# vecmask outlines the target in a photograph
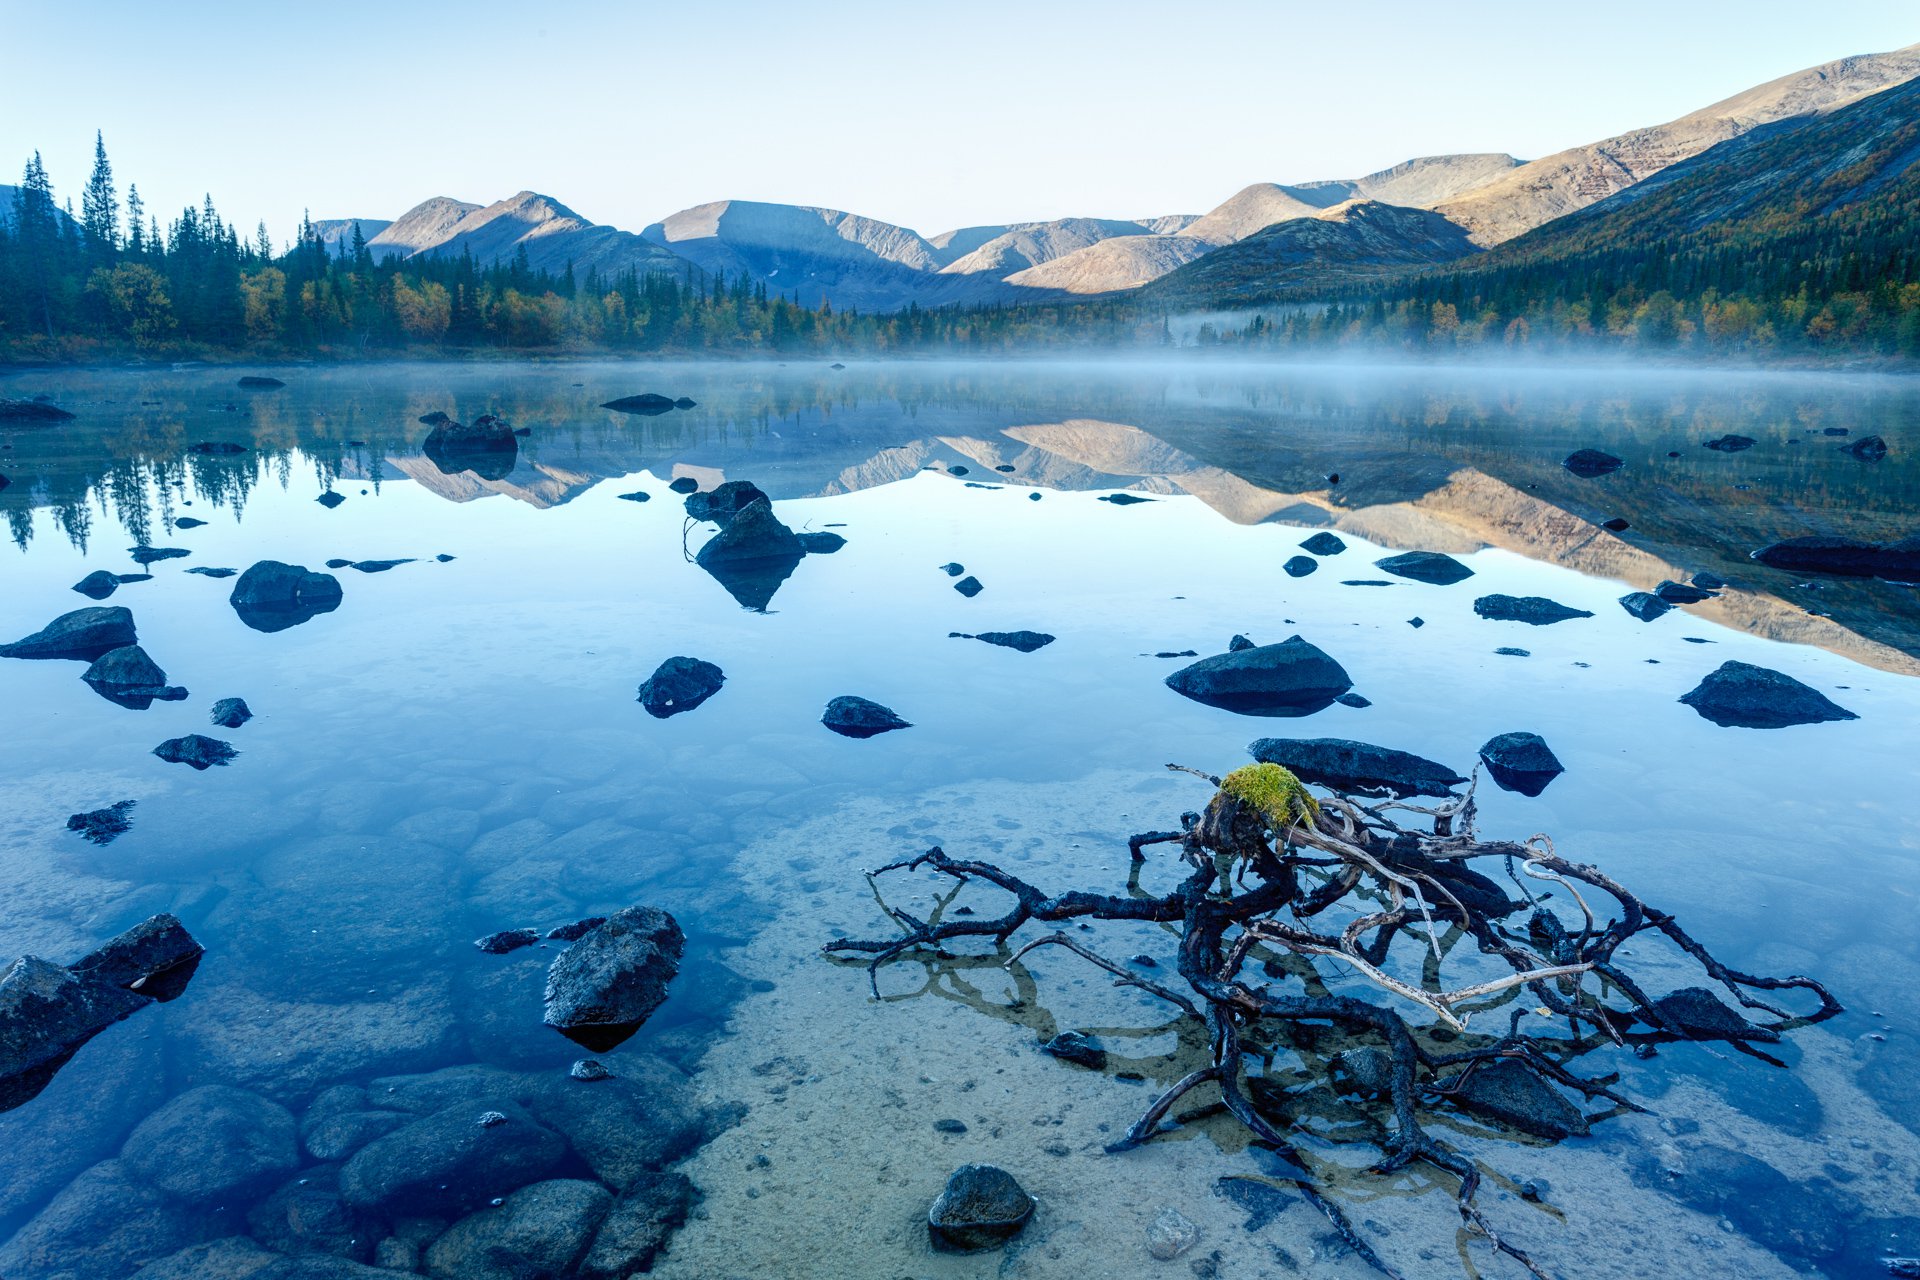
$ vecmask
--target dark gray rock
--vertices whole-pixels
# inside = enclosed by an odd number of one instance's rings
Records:
[[[0,1274],[11,1280],[122,1280],[144,1265],[202,1241],[208,1229],[200,1215],[154,1189],[116,1160],[99,1163],[80,1174],[0,1249]]]
[[[270,376],[252,375],[244,375],[238,379],[237,385],[243,388],[261,390],[283,388],[286,384],[281,380]]]
[[[685,510],[690,517],[725,525],[754,501],[770,501],[769,495],[749,481],[728,481],[708,491],[690,493],[685,500]]]
[[[1258,647],[1251,639],[1243,634],[1237,633],[1230,638],[1227,648],[1228,653],[1235,653]]]
[[[694,494],[699,488],[698,481],[686,476],[676,478],[670,482],[668,487],[674,492],[684,495]]]
[[[1868,435],[1843,447],[1843,451],[1859,459],[1866,461],[1878,461],[1887,457],[1888,447],[1883,438],[1877,435]]]
[[[960,633],[951,631],[948,638],[965,638],[978,640],[995,646],[1010,648],[1025,653],[1031,653],[1052,643],[1057,638],[1049,634],[1025,630],[1008,632]]]
[[[1679,701],[1694,708],[1701,716],[1723,727],[1776,728],[1805,724],[1858,719],[1856,714],[1839,706],[1814,689],[1780,672],[1730,660],[1706,677]]]
[[[1097,500],[1107,502],[1117,506],[1125,506],[1155,501],[1152,499],[1130,493],[1121,492],[1109,495],[1102,495]],[[962,474],[957,469],[954,474]]]
[[[330,510],[334,509],[348,500],[346,496],[335,491],[329,490],[317,496],[315,500],[318,504]]]
[[[650,1270],[656,1257],[672,1235],[685,1222],[698,1194],[684,1174],[668,1172],[641,1174],[618,1199],[602,1221],[590,1249],[578,1268],[579,1280],[624,1280]]]
[[[1285,561],[1282,567],[1285,573],[1289,576],[1298,579],[1316,572],[1319,566],[1318,561],[1309,556],[1294,556]]]
[[[205,950],[175,915],[163,913],[149,917],[74,962],[69,968],[80,977],[137,992],[163,1002],[177,996],[184,985],[179,980],[181,971],[196,965]]]
[[[168,685],[166,673],[137,645],[129,645],[108,652],[94,661],[82,675],[82,679],[103,697],[119,705],[144,710],[154,701],[179,701],[189,696],[185,689]]]
[[[612,1072],[600,1061],[590,1058],[583,1058],[575,1062],[569,1069],[569,1078],[578,1082],[591,1083],[612,1078]]]
[[[1710,591],[1715,591],[1723,589],[1729,584],[1717,575],[1707,571],[1703,571],[1692,575],[1691,579],[1692,585]]]
[[[1671,610],[1672,606],[1669,602],[1652,593],[1644,592],[1634,592],[1620,598],[1619,603],[1630,615],[1643,622],[1650,622],[1662,616]]]
[[[644,503],[651,500],[651,495],[643,489],[622,494],[616,495],[619,499],[637,503]]]
[[[154,749],[152,754],[167,762],[188,764],[197,771],[203,771],[211,767],[226,765],[239,754],[230,744],[197,733],[165,741]]]
[[[970,598],[975,597],[983,591],[983,585],[975,576],[969,575],[953,584],[955,590],[965,597]]]
[[[245,701],[239,698],[226,698],[216,702],[211,709],[210,718],[212,724],[230,729],[237,729],[253,718],[253,714]]]
[[[1762,1245],[1791,1259],[1817,1264],[1840,1253],[1845,1246],[1847,1222],[1856,1214],[1858,1206],[1823,1179],[1793,1179],[1753,1156],[1716,1145],[1704,1145],[1686,1150],[1682,1177],[1667,1176],[1651,1153],[1642,1156],[1638,1178],[1712,1218],[1725,1217],[1735,1228]]]
[[[243,623],[254,630],[272,633],[300,624],[340,606],[342,594],[338,580],[329,574],[311,572],[302,566],[267,560],[256,563],[239,576],[228,600]]]
[[[638,700],[651,716],[662,719],[695,709],[720,690],[726,680],[721,668],[710,662],[686,656],[674,656],[665,660],[638,689]]]
[[[1540,736],[1529,732],[1509,732],[1492,738],[1480,748],[1480,754],[1496,784],[1505,790],[1531,797],[1538,796],[1565,768]]]
[[[360,572],[370,574],[382,573],[403,565],[416,562],[414,558],[398,558],[379,560],[365,560],[348,562],[348,566]]]
[[[619,412],[648,416],[654,416],[671,411],[676,406],[673,399],[657,393],[648,392],[604,402],[601,407]]]
[[[153,579],[151,574],[115,574],[102,570],[96,570],[74,585],[72,590],[96,600],[109,598],[119,586]]]
[[[1920,581],[1920,536],[1887,543],[1876,543],[1851,538],[1811,536],[1777,542],[1753,552],[1751,558],[1768,566],[1797,573],[1810,572],[1859,577],[1876,577],[1905,582]]]
[[[340,1174],[340,1189],[347,1205],[398,1215],[439,1215],[470,1208],[540,1179],[557,1165],[565,1153],[565,1143],[556,1134],[534,1121],[518,1104],[498,1098],[490,1103],[457,1102],[370,1142],[346,1161]],[[505,1118],[493,1124],[480,1121],[489,1110]]]
[[[73,659],[91,661],[112,650],[136,644],[137,637],[131,612],[122,606],[84,608],[61,615],[41,630],[14,643],[0,646],[0,657],[31,659]]]
[[[1544,597],[1517,597],[1501,594],[1479,597],[1474,603],[1474,611],[1479,617],[1500,621],[1516,621],[1536,626],[1547,625],[1577,618],[1588,618],[1595,616],[1589,611],[1569,607]]]
[[[422,453],[445,475],[469,472],[484,480],[501,480],[513,472],[518,460],[518,439],[509,425],[494,415],[482,415],[470,425],[447,419],[437,423],[422,443]]]
[[[1343,790],[1386,791],[1398,797],[1418,795],[1445,796],[1466,779],[1448,766],[1407,752],[1356,741],[1331,738],[1294,739],[1284,738],[1262,738],[1250,743],[1248,751],[1256,761],[1281,765],[1304,781]]]
[[[689,410],[697,407],[697,403],[689,397],[682,396],[674,399],[673,404],[676,409],[683,410]]]
[[[1604,520],[1601,524],[1602,528],[1615,533],[1626,532],[1631,526],[1630,522],[1620,517],[1615,517]]]
[[[474,945],[483,952],[489,954],[504,954],[537,943],[541,937],[540,931],[532,928],[508,929],[487,935],[475,941]]]
[[[1357,693],[1349,692],[1338,696],[1334,701],[1338,704],[1358,709],[1366,708],[1372,705],[1371,700]]]
[[[1619,470],[1624,464],[1622,459],[1595,449],[1583,448],[1569,455],[1562,464],[1566,470],[1581,478],[1597,478]]]
[[[655,907],[635,906],[616,913],[578,939],[550,967],[544,1001],[544,1023],[595,1052],[606,1052],[631,1036],[666,999],[667,987],[678,971],[685,938],[673,916]]]
[[[969,1164],[957,1169],[933,1203],[928,1214],[930,1238],[935,1250],[947,1252],[973,1252],[996,1247],[1018,1234],[1032,1217],[1035,1203],[1012,1175],[993,1165]]]
[[[845,547],[847,539],[829,530],[796,534],[805,552],[811,555],[832,554]]]
[[[70,815],[66,823],[67,829],[77,833],[90,842],[103,847],[131,829],[130,813],[138,802],[129,800],[118,802],[101,809]]]
[[[696,557],[697,563],[711,571],[715,566],[761,562],[797,562],[804,554],[804,549],[796,535],[774,515],[769,501],[762,497],[748,502],[735,513],[715,536],[702,546]]]
[[[865,739],[888,732],[913,726],[889,708],[864,698],[849,695],[833,698],[826,707],[821,723],[834,732],[846,737]]]
[[[1295,717],[1322,710],[1353,683],[1339,663],[1297,634],[1282,643],[1257,647],[1201,659],[1167,677],[1165,683],[1177,693],[1208,705],[1249,715]]]
[[[71,420],[75,415],[48,402],[38,399],[20,399],[0,398],[0,421],[35,422],[51,422]]]
[[[1717,597],[1715,592],[1696,585],[1681,583],[1670,580],[1663,580],[1655,589],[1654,594],[1671,604],[1677,605],[1695,603]]]
[[[598,1184],[571,1178],[533,1183],[507,1196],[500,1206],[486,1208],[458,1221],[425,1251],[427,1274],[449,1280],[526,1280],[530,1277],[571,1275],[612,1204],[612,1196]]]
[[[605,922],[606,917],[594,916],[567,924],[554,927],[547,932],[546,937],[551,940],[574,941]]]
[[[1588,1122],[1576,1106],[1532,1069],[1515,1059],[1500,1059],[1474,1068],[1452,1098],[1470,1111],[1533,1136],[1555,1140],[1589,1133]]]
[[[1323,530],[1312,535],[1299,544],[1302,549],[1315,556],[1328,557],[1339,554],[1347,548],[1345,542],[1334,533]]]
[[[1440,553],[1415,551],[1375,561],[1375,567],[1394,575],[1433,585],[1451,585],[1472,576],[1473,570],[1451,557]]]
[[[1371,1095],[1387,1095],[1391,1088],[1393,1061],[1391,1055],[1378,1047],[1365,1046],[1341,1053],[1332,1059],[1330,1078],[1335,1087],[1343,1091]]]
[[[709,1120],[688,1078],[663,1060],[649,1055],[622,1055],[619,1074],[587,1083],[560,1072],[543,1073],[529,1097],[533,1113],[541,1122],[560,1133],[596,1177],[621,1192],[635,1185],[645,1174],[668,1167],[694,1149],[708,1136]]]
[[[1686,987],[1653,1001],[1653,1007],[1669,1023],[1698,1038],[1743,1041],[1779,1042],[1779,1032],[1751,1023],[1719,999],[1714,992],[1702,987]]]
[[[956,562],[951,562],[940,566],[941,571],[945,573],[951,578],[957,578],[964,574],[965,570],[964,566]]]
[[[186,1202],[206,1205],[253,1189],[288,1174],[300,1165],[295,1118],[285,1107],[246,1090],[209,1084],[179,1095],[144,1120],[129,1137],[121,1152],[121,1162],[144,1182]]]
[[[1095,1039],[1077,1031],[1066,1031],[1055,1036],[1042,1046],[1043,1051],[1057,1058],[1096,1070],[1104,1070],[1108,1060],[1107,1052]]]
[[[284,1261],[280,1255],[265,1249],[244,1236],[230,1236],[189,1247],[150,1263],[133,1274],[135,1280],[273,1280],[267,1273],[270,1268]]]
[[[247,1213],[248,1230],[256,1240],[281,1253],[292,1255],[320,1254],[364,1263],[371,1260],[378,1235],[372,1215],[347,1205],[339,1191],[339,1166],[324,1165],[305,1169],[253,1206]]]
[[[414,1122],[418,1117],[406,1112],[368,1109],[345,1111],[309,1117],[302,1122],[301,1137],[302,1145],[310,1156],[320,1161],[342,1161],[373,1141]]]
[[[35,1097],[83,1044],[107,1028],[152,1003],[151,999],[106,982],[87,979],[64,967],[38,957],[23,956],[0,972],[0,1111],[19,1106]]]
[[[200,566],[187,569],[186,572],[211,578],[220,579],[236,576],[237,571],[228,567],[213,567]]]
[[[1735,434],[1727,434],[1705,442],[1703,447],[1717,452],[1728,453],[1739,452],[1753,447],[1756,442],[1753,438]]]

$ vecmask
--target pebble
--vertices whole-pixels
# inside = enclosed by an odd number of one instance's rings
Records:
[[[945,1118],[934,1121],[933,1128],[938,1132],[957,1135],[968,1132],[968,1126],[960,1120],[951,1118]]]
[[[591,1082],[603,1080],[611,1077],[613,1073],[602,1063],[597,1060],[588,1058],[576,1061],[569,1070],[570,1077],[576,1081]]]
[[[1149,1253],[1158,1260],[1171,1260],[1195,1245],[1201,1236],[1198,1226],[1175,1208],[1162,1208],[1146,1230],[1146,1242]]]
[[[505,1114],[495,1111],[486,1111],[479,1115],[477,1121],[480,1128],[491,1128],[506,1123],[508,1118]]]

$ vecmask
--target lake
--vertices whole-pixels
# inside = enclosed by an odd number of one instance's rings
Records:
[[[16,370],[0,392],[52,398],[71,421],[0,424],[0,641],[92,603],[71,589],[90,572],[149,573],[101,602],[133,611],[141,646],[189,696],[137,709],[95,695],[75,661],[0,661],[0,954],[69,963],[155,912],[173,912],[208,950],[183,994],[103,1030],[0,1130],[0,1272],[10,1280],[189,1275],[530,1274],[843,1277],[1376,1275],[1235,1120],[1205,1109],[1132,1152],[1104,1149],[1207,1050],[1164,1004],[1058,948],[1022,958],[975,941],[880,966],[820,954],[829,939],[894,931],[863,873],[930,848],[997,862],[1048,888],[1128,889],[1128,835],[1176,826],[1211,790],[1169,762],[1225,774],[1264,736],[1360,739],[1473,772],[1481,743],[1513,730],[1540,734],[1566,769],[1537,797],[1477,781],[1480,832],[1554,846],[1635,888],[1736,969],[1819,978],[1847,1011],[1761,1047],[1785,1068],[1721,1043],[1675,1043],[1648,1057],[1603,1044],[1578,1063],[1647,1110],[1586,1102],[1590,1134],[1547,1142],[1430,1099],[1429,1129],[1483,1169],[1482,1210],[1550,1275],[1883,1275],[1882,1257],[1920,1255],[1920,939],[1916,933],[1920,597],[1911,585],[1771,571],[1748,553],[1796,534],[1910,537],[1920,508],[1920,387],[1892,377],[1607,369],[1322,368],[1218,363],[813,362]],[[1318,1184],[1387,1263],[1409,1276],[1525,1274],[1459,1225],[1451,1180],[1422,1167],[1376,1175],[1379,1105],[1304,1084],[1340,1045],[1330,1028],[1248,1065],[1289,1097],[1285,1120]],[[508,928],[550,928],[644,903],[672,913],[687,941],[666,1001],[629,1041],[595,1055],[542,1025],[542,992],[559,940],[488,955],[473,940]],[[1179,697],[1163,680],[1196,658],[1300,635],[1340,662],[1360,698],[1290,719],[1249,716]],[[678,490],[753,480],[789,528],[846,539],[777,575],[713,576],[693,560],[715,526],[689,520]],[[964,1256],[931,1251],[924,1214],[950,1172],[971,1161],[1008,1169],[1038,1201],[1032,1223],[1004,1249]],[[1677,700],[1729,660],[1784,672],[1858,716],[1780,729],[1720,727]],[[337,576],[339,606],[267,631],[228,605],[235,580],[190,572],[269,559]],[[726,684],[695,710],[660,720],[635,702],[638,685],[676,654],[716,663]],[[374,1206],[339,1191],[361,1149],[415,1135],[392,1161],[452,1171]],[[1004,910],[1005,895],[914,871],[879,882],[904,911]],[[474,459],[423,452],[432,412],[522,429],[512,451]],[[493,1154],[456,1159],[422,1119],[456,1107],[503,1118]],[[858,740],[821,726],[830,699],[878,701],[913,727]],[[1542,596],[1593,615],[1540,627],[1477,616],[1477,597]],[[1644,623],[1617,601],[1706,573],[1725,588]],[[1444,587],[1392,575],[1373,562],[1407,550],[1450,554],[1474,576]],[[231,743],[238,757],[202,772],[152,755],[159,743],[196,732]],[[1165,926],[1101,925],[1104,955],[1175,958]],[[1654,991],[1698,983],[1676,951],[1638,941],[1626,952]],[[127,832],[98,845],[67,829],[68,817],[130,800]],[[1048,1057],[1038,1046],[1075,1029],[1108,1049],[1098,1070]],[[1170,1261],[1148,1250],[1148,1228],[1169,1208],[1198,1234]],[[1283,567],[1321,529],[1346,544],[1296,578]],[[643,391],[694,402],[651,416],[600,407]],[[601,1219],[611,1193],[637,1206],[624,1254]],[[1560,465],[1585,446],[1625,462],[1593,480]],[[1031,653],[968,638],[1018,629],[1056,637]],[[237,696],[255,716],[238,729],[210,727],[209,706]],[[1176,864],[1150,849],[1138,883],[1165,893]],[[569,1066],[591,1055],[614,1079],[575,1082]],[[1845,451],[1867,434],[1888,442],[1878,462]],[[186,551],[141,567],[134,547]],[[241,390],[242,371],[286,384]]]

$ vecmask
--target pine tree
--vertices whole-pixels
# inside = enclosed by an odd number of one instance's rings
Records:
[[[136,258],[144,256],[148,248],[144,223],[144,206],[136,185],[130,184],[127,200],[127,216],[128,228],[127,251],[129,255]]]
[[[40,324],[51,339],[54,335],[52,294],[59,271],[61,249],[61,228],[52,190],[40,154],[36,151],[26,166],[14,200],[13,236],[21,266],[21,283]]]
[[[254,250],[263,265],[270,263],[273,255],[271,240],[263,219],[257,225]]]
[[[82,193],[82,220],[89,256],[97,262],[109,262],[119,247],[119,204],[102,134],[97,130],[94,165],[88,182]]]

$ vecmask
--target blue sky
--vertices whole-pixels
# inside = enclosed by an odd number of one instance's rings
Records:
[[[390,217],[433,194],[486,202],[528,187],[556,196],[589,218],[634,229],[690,204],[728,197],[832,205],[933,233],[959,225],[1072,215],[1118,217],[1204,211],[1248,183],[1355,176],[1416,155],[1504,150],[1527,158],[1682,114],[1754,84],[1831,58],[1920,42],[1920,9],[1909,0],[1610,4],[1426,2],[1001,3],[614,3],[433,5],[335,0],[316,5],[0,0],[0,29],[10,50],[0,88],[0,181],[13,181],[29,152],[41,149],[60,194],[77,196],[100,127],[123,188],[131,179],[163,217],[210,191],[224,213],[248,227],[262,217],[282,240],[300,215]]]

